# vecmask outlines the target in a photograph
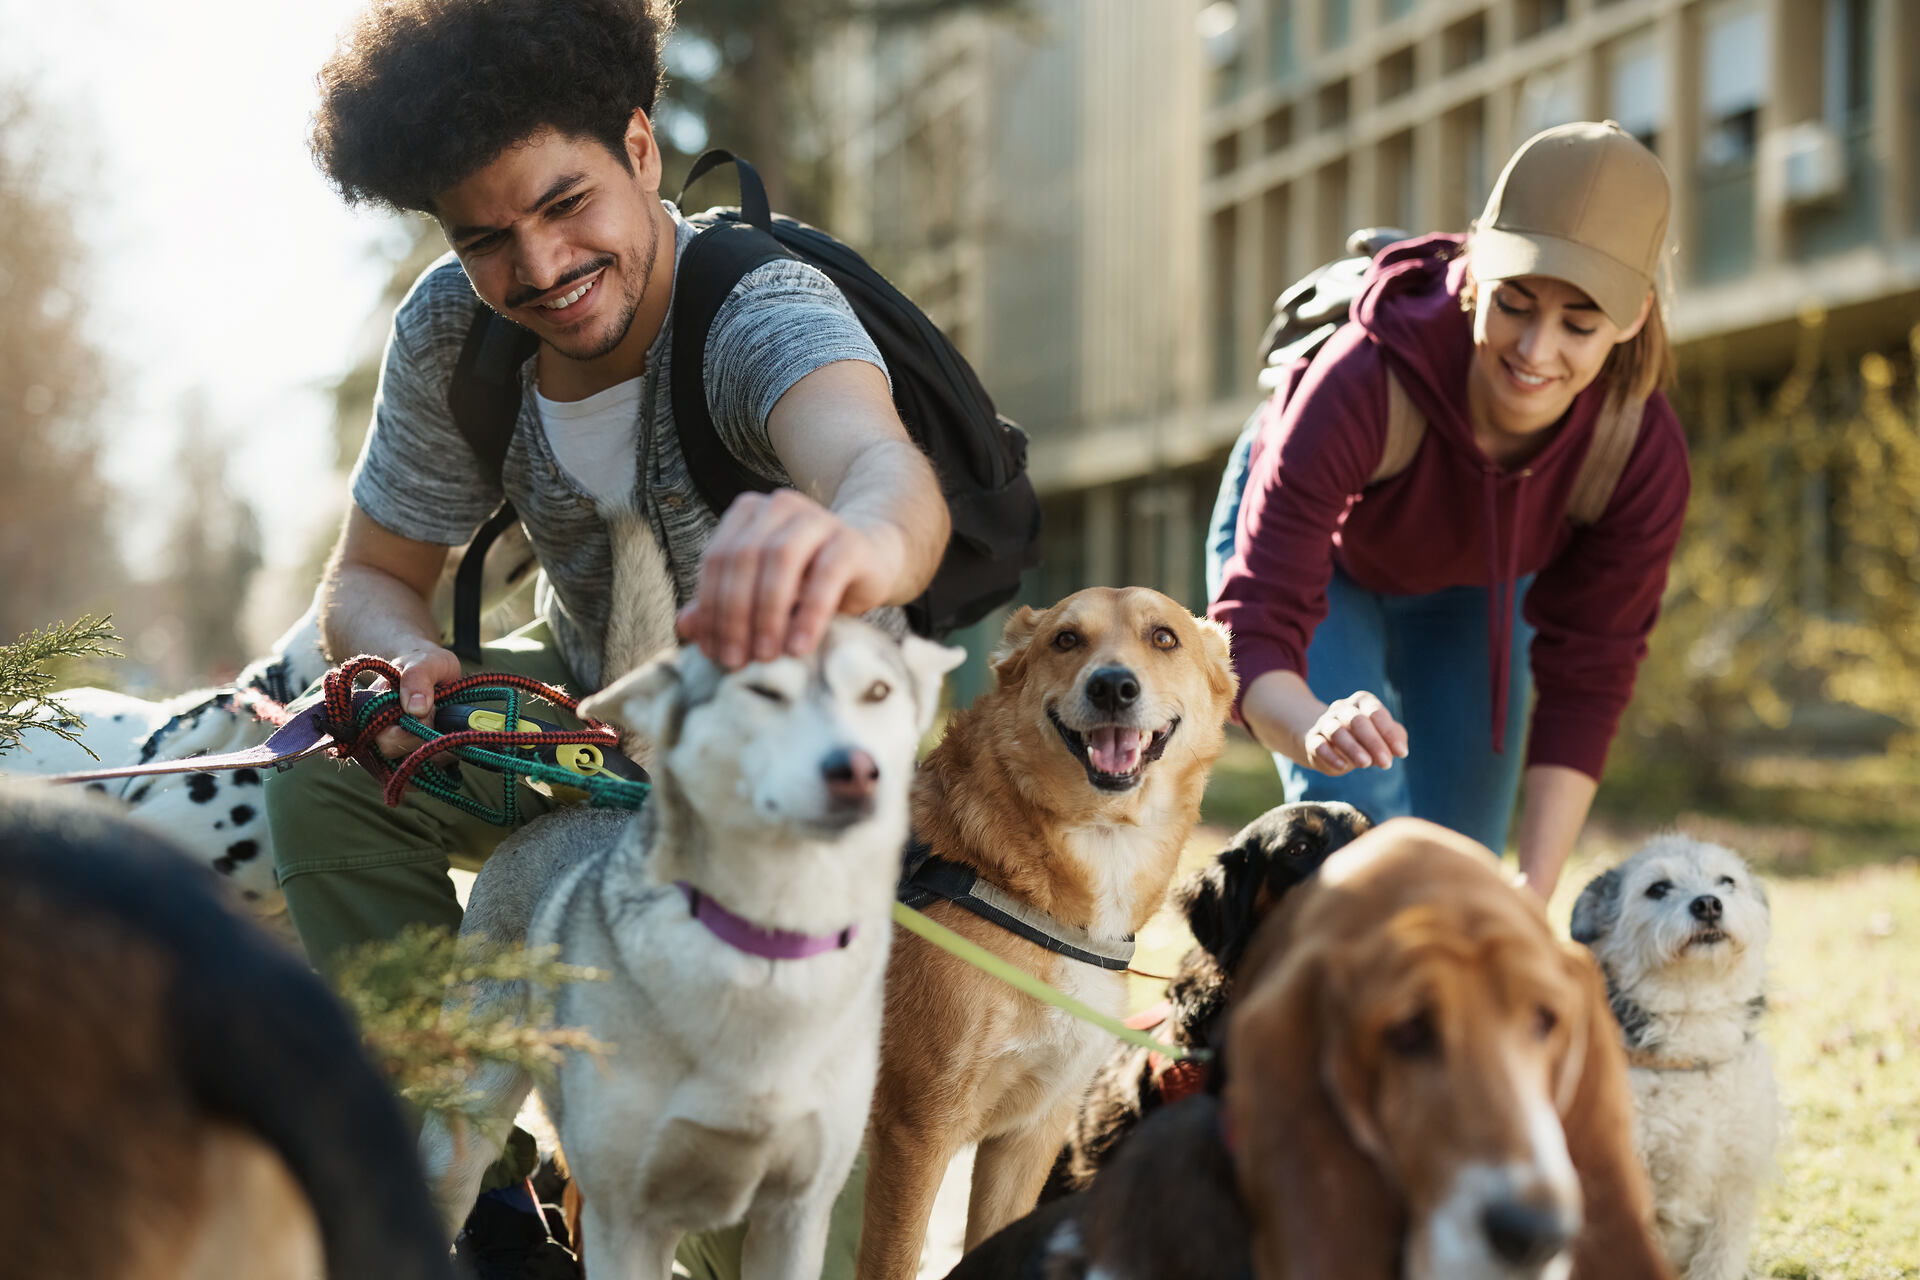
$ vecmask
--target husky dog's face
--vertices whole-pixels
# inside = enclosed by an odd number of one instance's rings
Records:
[[[941,681],[965,653],[911,636],[899,641],[855,619],[835,619],[816,651],[805,658],[783,657],[727,673],[691,646],[664,654],[582,703],[582,713],[634,731],[650,744],[655,775],[670,775],[675,790],[709,827],[788,828],[800,835],[830,835],[871,819],[904,823],[907,790],[921,738],[936,712]]]
[[[1632,990],[1649,981],[1672,985],[1751,980],[1757,991],[1770,933],[1770,913],[1764,890],[1743,861],[1728,849],[1679,835],[1658,837],[1624,863],[1598,877],[1583,890],[1573,912],[1572,937],[1590,947],[1622,987]]]

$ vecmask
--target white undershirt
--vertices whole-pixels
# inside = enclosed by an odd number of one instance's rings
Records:
[[[644,379],[637,376],[577,401],[554,401],[535,390],[535,400],[543,429],[555,459],[577,487],[598,501],[623,503],[631,498],[636,482],[637,456]]]

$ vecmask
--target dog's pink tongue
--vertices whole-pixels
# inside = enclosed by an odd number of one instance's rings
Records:
[[[1096,770],[1106,774],[1121,775],[1132,772],[1139,763],[1144,735],[1137,730],[1108,726],[1093,730],[1088,737],[1089,756]]]

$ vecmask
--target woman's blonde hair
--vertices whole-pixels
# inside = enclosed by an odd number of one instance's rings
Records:
[[[1654,299],[1645,322],[1633,338],[1614,346],[1597,377],[1608,382],[1613,393],[1637,400],[1646,400],[1656,391],[1663,391],[1671,387],[1677,376],[1677,364],[1666,324],[1666,291],[1658,280],[1653,290]],[[1461,298],[1462,309],[1470,316],[1475,312],[1477,288],[1472,272],[1471,257],[1472,231],[1470,227],[1466,246],[1462,252],[1466,259]],[[1667,275],[1664,259],[1661,265],[1661,276]]]

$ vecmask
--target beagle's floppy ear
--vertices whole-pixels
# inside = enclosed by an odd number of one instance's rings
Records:
[[[1583,947],[1569,943],[1563,954],[1578,979],[1583,996],[1583,1057],[1561,1114],[1569,1155],[1579,1177],[1583,1200],[1584,1225],[1573,1245],[1573,1280],[1671,1280],[1674,1274],[1653,1233],[1653,1198],[1646,1172],[1632,1144],[1633,1103],[1625,1054],[1609,1005],[1605,981],[1596,961]]]
[[[1251,1222],[1256,1269],[1260,1276],[1333,1280],[1397,1280],[1406,1225],[1403,1200],[1356,1143],[1325,1085],[1323,1034],[1328,992],[1325,956],[1297,953],[1253,979],[1231,1014],[1228,1047],[1231,1063],[1225,1092],[1230,1115],[1227,1124],[1239,1188]]]
[[[1573,908],[1570,924],[1570,935],[1575,942],[1591,945],[1607,935],[1618,922],[1621,904],[1622,880],[1620,869],[1616,867],[1605,872],[1588,883],[1582,890]]]
[[[1022,606],[1008,618],[999,643],[992,652],[989,662],[1001,687],[1008,687],[1019,682],[1024,673],[1029,646],[1037,632],[1044,614],[1029,606]]]

